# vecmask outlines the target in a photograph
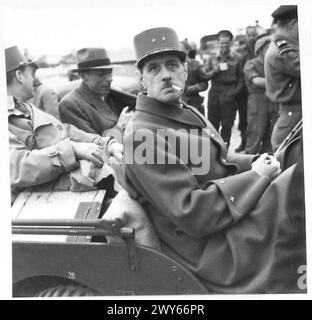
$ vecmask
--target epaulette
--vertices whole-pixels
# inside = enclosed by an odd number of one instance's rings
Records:
[[[288,42],[285,40],[276,40],[275,42],[278,48],[281,49],[286,46],[287,46]]]
[[[275,43],[280,51],[279,54],[281,56],[287,56],[287,58],[292,59],[293,59],[297,58],[299,53],[297,48],[296,48],[291,45],[285,40],[277,40]]]

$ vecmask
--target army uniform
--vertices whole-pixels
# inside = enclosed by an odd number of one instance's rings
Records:
[[[214,74],[211,79],[211,88],[208,95],[208,119],[218,131],[221,123],[221,135],[223,139],[229,147],[231,136],[231,131],[234,123],[236,112],[235,100],[243,88],[244,86],[244,74],[243,74],[241,57],[237,54],[231,53],[225,56],[220,55],[212,56],[210,60],[210,64],[207,70],[208,72],[212,72],[214,66],[218,65],[219,63],[226,62],[228,65],[228,70],[219,72],[218,74]]]
[[[248,122],[247,116],[248,102],[248,89],[245,83],[241,91],[238,95],[236,99],[236,104],[239,117],[239,119],[238,128],[241,133],[241,143],[239,147],[234,151],[238,152],[242,151],[245,149],[246,143],[246,134]],[[248,61],[254,58],[254,40],[250,39],[250,40],[246,41],[246,47],[242,50],[238,51],[238,52],[242,57],[242,66],[244,67],[247,61]]]
[[[253,78],[258,77],[264,78],[264,64],[260,57],[247,61],[244,68],[245,77],[249,93],[248,100],[248,121],[246,143],[245,151],[249,154],[255,154],[259,152],[261,146],[261,152],[272,152],[271,147],[270,138],[273,127],[278,117],[277,112],[277,104],[272,102],[265,94],[265,88],[257,86],[252,83]]]
[[[206,74],[203,70],[200,64],[197,60],[193,59],[189,59],[187,62],[188,66],[188,76],[184,93],[182,98],[185,103],[192,106],[196,108],[204,115],[204,108],[202,104],[204,99],[199,93],[200,92],[207,90],[208,86],[208,78]]]
[[[278,147],[287,136],[302,117],[301,94],[300,62],[299,47],[299,41],[277,33],[273,36],[273,40],[269,47],[265,57],[265,75],[267,84],[266,88],[268,97],[274,102],[279,103],[279,112],[280,116],[275,125],[273,130],[271,139],[273,150],[276,150]],[[281,13],[281,9],[273,15],[277,20],[278,18],[293,14],[290,18],[294,17],[294,9],[290,8],[285,8]],[[294,6],[280,6],[283,7],[296,7]]]
[[[71,190],[72,191],[80,191],[95,190],[98,183],[105,178],[114,172],[106,164],[101,168],[97,168],[90,161],[84,160],[77,160],[72,147],[71,141],[94,143],[98,144],[109,143],[110,137],[105,138],[94,134],[90,134],[78,129],[71,125],[61,123],[60,121],[49,114],[40,110],[33,105],[19,101],[12,97],[8,97],[8,109],[10,160],[10,168],[11,190],[12,202],[14,201],[18,193],[24,190],[57,191]],[[112,182],[107,180],[107,187]]]

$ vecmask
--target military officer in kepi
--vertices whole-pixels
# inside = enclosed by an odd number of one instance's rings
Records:
[[[124,156],[121,173],[120,181],[132,197],[142,204],[160,240],[162,251],[182,264],[202,280],[209,291],[217,293],[236,293],[265,292],[274,250],[279,218],[277,211],[283,200],[276,201],[277,194],[286,194],[290,177],[287,170],[280,174],[279,164],[275,157],[234,154],[228,154],[226,145],[217,131],[196,109],[182,102],[183,91],[187,77],[187,67],[185,63],[185,53],[180,49],[178,37],[174,30],[162,27],[143,31],[134,38],[134,43],[141,80],[146,90],[138,95],[135,114],[126,129],[124,140]],[[200,172],[194,172],[200,166],[192,160],[193,153],[187,144],[197,138],[202,149],[203,158],[210,159],[210,168]],[[136,218],[136,213],[128,209],[125,215],[131,215],[130,219],[123,220],[128,227],[128,221]],[[183,142],[178,147],[174,147],[175,139]],[[211,148],[205,149],[208,144]]]
[[[297,9],[297,5],[282,5],[272,13],[273,21],[276,25],[276,32],[268,49],[265,58],[265,63],[266,93],[271,100],[279,104],[279,112],[280,116],[276,123],[272,133],[271,141],[273,150],[276,150],[291,131],[302,118],[301,95],[300,63],[299,46],[298,20]]]

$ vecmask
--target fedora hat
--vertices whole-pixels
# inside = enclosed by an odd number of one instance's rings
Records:
[[[103,48],[84,48],[77,51],[76,60],[77,58],[77,67],[76,69],[72,69],[73,72],[77,72],[82,71],[94,69],[111,69],[115,66],[112,65],[110,60],[105,49]]]
[[[13,46],[5,49],[6,70],[6,74],[7,73],[11,71],[16,70],[22,67],[33,64],[34,66],[36,63],[36,61],[31,61],[27,59],[26,58],[21,52],[17,46]]]
[[[186,57],[186,53],[181,50],[180,43],[178,37],[176,33],[173,29],[165,27],[160,27],[146,30],[138,34],[134,38],[134,46],[136,54],[137,60],[137,67],[141,68],[143,64],[146,59],[161,53],[173,53],[177,55],[183,62]]]

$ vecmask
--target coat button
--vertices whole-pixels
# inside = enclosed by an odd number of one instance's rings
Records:
[[[225,160],[224,158],[220,160],[224,163],[226,163],[226,159]]]
[[[212,137],[216,136],[212,133],[211,136]]]
[[[292,116],[292,112],[288,112],[288,115],[291,116]]]
[[[230,198],[231,203],[232,202],[234,202],[234,197],[232,195]]]
[[[220,182],[222,185],[225,181],[224,180],[220,180]]]

